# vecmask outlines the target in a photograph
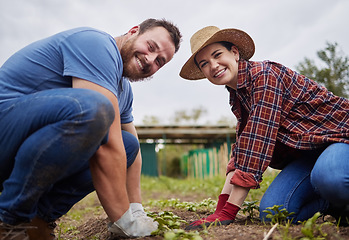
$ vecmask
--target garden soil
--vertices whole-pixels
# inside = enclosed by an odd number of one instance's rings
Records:
[[[272,225],[268,223],[266,224],[261,222],[257,219],[249,219],[244,214],[239,214],[235,222],[227,226],[213,226],[206,230],[199,235],[205,240],[255,240],[253,239],[264,240],[266,235],[271,232],[269,240],[284,239],[300,239],[304,236],[301,231],[302,225],[292,225],[287,228],[283,225],[279,226],[272,230]],[[71,221],[71,225],[76,225],[73,229],[64,233],[55,233],[62,239],[102,239],[109,240],[118,238],[110,238],[110,237],[107,231],[107,225],[108,221],[105,213],[97,215],[93,214],[86,216],[77,223],[76,220],[71,220],[71,218],[64,217],[59,221],[63,221],[66,224]],[[341,240],[349,239],[349,227],[339,227],[334,224],[332,225],[324,225],[320,228],[323,234],[327,234],[327,238],[311,238],[314,239]],[[165,211],[170,211],[184,220],[189,223],[209,214],[208,212],[193,212],[171,208],[163,209],[157,209],[155,208],[146,210],[154,212]],[[313,231],[317,236],[321,236],[319,232],[319,226],[325,222],[334,222],[333,218],[329,216],[317,219],[316,230]],[[142,237],[136,239],[149,240],[153,239],[156,240],[165,239],[161,236],[152,236],[148,237]],[[74,207],[84,209],[84,205],[79,204]],[[187,224],[182,224],[183,230]],[[287,237],[285,236],[287,232]]]

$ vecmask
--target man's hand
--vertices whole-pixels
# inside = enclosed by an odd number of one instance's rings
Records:
[[[130,203],[130,206],[133,217],[137,218],[138,217],[147,217],[147,214],[145,212],[143,207],[141,203]]]
[[[158,225],[156,221],[155,223],[152,218],[146,217],[134,217],[132,214],[132,210],[130,207],[120,219],[113,223],[109,223],[108,227],[108,231],[111,232],[112,237],[135,237],[150,236],[153,231],[157,230]]]

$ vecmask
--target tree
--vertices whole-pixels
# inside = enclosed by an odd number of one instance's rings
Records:
[[[197,123],[198,119],[207,113],[207,111],[204,107],[200,106],[199,107],[192,109],[192,113],[191,117],[194,122]]]
[[[144,125],[155,125],[160,123],[160,119],[156,116],[150,116],[146,115],[146,117],[145,115],[142,121]]]
[[[178,124],[184,121],[188,123],[189,122],[197,123],[197,122],[201,117],[207,113],[207,111],[204,107],[200,106],[198,107],[193,109],[188,112],[187,110],[179,110],[174,113],[173,122]]]
[[[179,123],[183,121],[188,121],[192,118],[191,117],[187,112],[186,110],[177,110],[174,115],[173,122],[178,124]]]
[[[317,55],[325,64],[324,68],[320,68],[315,65],[314,60],[307,58],[296,67],[297,71],[306,76],[312,79],[326,87],[331,92],[338,96],[347,97],[349,96],[349,58],[337,49],[338,45],[337,43],[332,44],[332,43],[327,42],[327,47],[323,50],[318,51]]]
[[[228,125],[236,125],[236,118],[232,115],[234,114],[230,114],[230,116],[221,116],[219,120],[218,119],[217,124]]]

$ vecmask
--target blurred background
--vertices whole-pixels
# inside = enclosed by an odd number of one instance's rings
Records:
[[[295,0],[291,1],[263,0],[238,1],[234,0],[189,0],[166,1],[160,0],[137,1],[133,0],[122,1],[112,0],[0,0],[0,66],[17,50],[32,42],[64,30],[81,26],[90,26],[107,32],[113,36],[121,35],[147,18],[164,18],[173,22],[180,28],[183,36],[182,47],[172,60],[149,81],[132,84],[134,92],[134,111],[135,123],[139,128],[152,125],[171,126],[185,125],[194,126],[207,126],[207,129],[200,128],[191,133],[193,139],[203,139],[202,132],[210,131],[210,126],[221,125],[225,132],[218,136],[205,136],[206,140],[202,142],[188,141],[184,144],[184,138],[188,138],[188,134],[175,137],[171,140],[170,132],[174,129],[159,129],[162,133],[161,137],[141,136],[143,146],[145,161],[151,161],[150,167],[158,163],[156,174],[168,172],[175,176],[179,174],[188,174],[188,167],[180,169],[179,164],[187,164],[183,159],[196,156],[200,152],[190,153],[191,149],[215,149],[213,153],[207,153],[207,157],[201,157],[203,166],[209,165],[214,160],[204,163],[204,158],[211,160],[219,149],[229,155],[230,142],[235,138],[233,127],[236,123],[228,103],[228,93],[223,86],[214,86],[206,80],[192,81],[181,79],[178,74],[182,66],[191,54],[189,40],[193,33],[205,26],[214,25],[220,28],[237,28],[246,31],[255,41],[256,51],[251,61],[272,60],[306,73],[326,85],[327,77],[322,76],[326,69],[333,67],[333,61],[325,61],[327,56],[330,60],[339,59],[345,70],[335,85],[344,90],[341,94],[347,97],[349,39],[348,22],[349,0]],[[144,134],[155,129],[142,129]],[[174,169],[167,170],[175,162]],[[212,167],[211,171],[216,171],[217,167]],[[168,144],[170,142],[182,145]]]
[[[133,26],[148,18],[165,18],[175,23],[180,29],[183,35],[182,47],[171,62],[158,72],[150,81],[133,84],[135,98],[134,110],[135,124],[143,124],[144,120],[149,121],[157,121],[163,124],[173,124],[177,112],[187,112],[190,116],[194,108],[204,111],[196,123],[206,124],[224,120],[233,123],[234,119],[228,104],[228,94],[223,86],[214,86],[206,80],[196,81],[189,81],[181,79],[178,75],[183,64],[190,55],[189,41],[192,34],[201,28],[210,25],[214,25],[220,28],[238,28],[247,32],[255,40],[256,50],[252,60],[273,60],[293,68],[306,57],[313,59],[317,58],[316,51],[326,48],[326,42],[338,43],[338,48],[345,53],[349,53],[349,33],[348,28],[349,16],[347,12],[349,8],[349,0],[296,0],[290,1],[268,0],[261,1],[257,0],[244,1],[228,0],[217,0],[213,1],[203,0],[178,0],[174,1],[152,0],[145,1],[135,0],[120,1],[116,0],[22,0],[0,0],[0,65],[17,50],[34,41],[67,29],[82,26],[91,26],[105,31],[115,36],[125,33]]]

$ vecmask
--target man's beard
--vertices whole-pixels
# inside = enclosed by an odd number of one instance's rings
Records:
[[[123,76],[129,79],[130,82],[138,82],[142,81],[149,80],[153,77],[151,76],[146,76],[146,73],[144,73],[144,76],[141,76],[138,71],[134,71],[132,67],[131,61],[134,57],[135,50],[134,49],[134,45],[135,39],[131,39],[126,42],[120,50],[120,52],[123,62]],[[149,71],[147,68],[151,67],[149,66],[145,66],[146,72]]]

